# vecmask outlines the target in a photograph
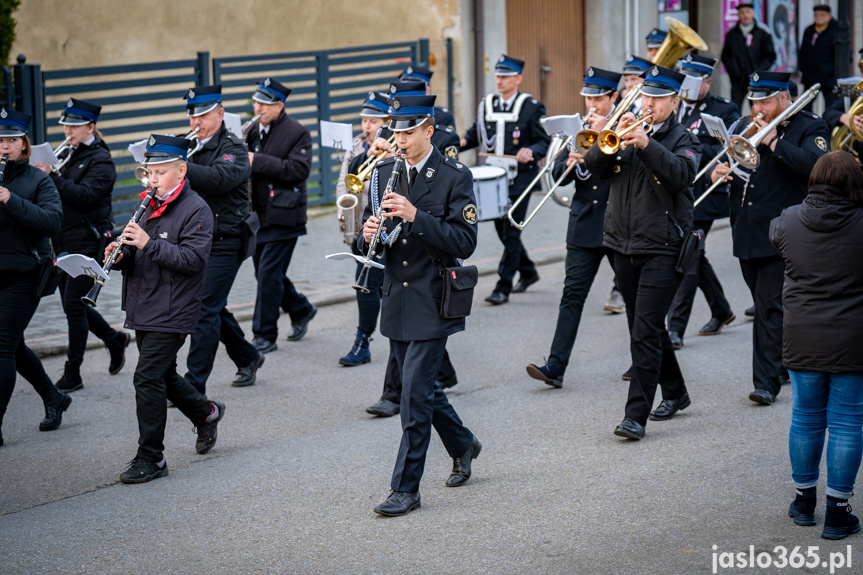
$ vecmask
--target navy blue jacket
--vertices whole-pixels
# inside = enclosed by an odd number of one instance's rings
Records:
[[[832,17],[827,27],[818,37],[812,46],[812,39],[815,33],[815,24],[810,25],[805,30],[800,45],[800,49],[798,53],[798,69],[802,76],[802,82],[806,88],[817,83],[821,84],[822,91],[831,89],[836,83],[835,64],[835,33],[838,21]]]
[[[568,246],[587,248],[603,248],[603,228],[610,188],[610,179],[596,176],[585,170],[583,165],[571,169],[561,184],[575,183],[575,191],[571,205],[569,222],[567,229],[566,242]],[[557,157],[553,170],[554,179],[558,180],[566,169],[567,152],[563,151]]]

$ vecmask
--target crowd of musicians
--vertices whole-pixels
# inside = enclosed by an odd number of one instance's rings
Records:
[[[554,185],[574,185],[566,241],[565,279],[547,361],[527,364],[527,375],[557,389],[563,386],[587,296],[603,260],[614,270],[614,289],[605,309],[626,313],[632,358],[620,368],[630,387],[615,435],[632,441],[644,438],[648,421],[667,421],[694,402],[674,353],[683,346],[697,290],[704,292],[711,314],[698,335],[716,335],[737,318],[703,248],[714,221],[730,216],[733,251],[753,300],[751,402],[769,407],[789,380],[795,393],[790,446],[796,498],[788,513],[800,525],[812,525],[824,431],[829,428],[826,537],[841,538],[860,529],[847,507],[863,448],[863,351],[857,337],[863,316],[863,280],[857,248],[863,238],[862,99],[837,98],[821,119],[806,108],[820,91],[817,83],[801,95],[787,73],[755,68],[747,76],[745,94],[752,114],[741,118],[739,104],[710,92],[717,58],[670,50],[663,31],[649,34],[646,58],[632,56],[620,72],[589,66],[580,87],[586,109],[580,134],[550,134],[543,128],[544,103],[520,90],[525,62],[503,54],[495,64],[496,90],[480,101],[476,121],[460,137],[452,113],[436,104],[429,69],[413,63],[385,91],[368,93],[359,110],[361,129],[344,158],[337,191],[339,228],[357,263],[355,342],[338,363],[349,368],[371,362],[369,342],[376,329],[390,341],[382,394],[366,411],[381,418],[400,414],[403,431],[388,496],[374,511],[385,516],[403,515],[421,506],[419,490],[432,428],[437,431],[454,464],[446,486],[463,486],[483,445],[456,414],[444,391],[459,381],[446,349],[448,338],[464,329],[471,306],[455,303],[477,283],[465,261],[474,253],[481,204],[470,169],[458,159],[461,151],[478,148],[480,158],[501,159],[510,211],[492,218],[503,248],[496,285],[485,301],[497,308],[541,279],[520,236],[529,203],[521,200],[546,174]],[[29,162],[31,117],[12,109],[0,112],[0,425],[19,373],[39,394],[46,408],[40,431],[58,430],[75,392],[85,386],[81,371],[89,331],[109,350],[109,374],[120,374],[132,339],[139,350],[133,377],[139,431],[138,450],[119,479],[127,484],[145,482],[168,474],[163,442],[169,405],[177,408],[195,425],[197,453],[212,450],[227,406],[207,393],[220,343],[236,366],[233,387],[252,386],[268,354],[278,350],[280,312],[290,315],[289,341],[300,341],[318,311],[286,275],[299,237],[306,234],[306,183],[312,164],[311,132],[284,111],[291,89],[268,77],[253,89],[254,117],[239,136],[226,129],[220,85],[192,87],[184,94],[191,132],[185,137],[152,134],[147,140],[143,174],[146,184],[131,220],[115,233],[110,204],[117,171],[97,125],[101,107],[72,97],[59,117],[66,137],[54,166]],[[57,275],[69,340],[63,375],[54,383],[23,338],[40,298],[53,292],[53,256],[64,253],[84,254],[123,274],[124,329],[113,329],[96,310],[92,275]],[[228,295],[244,259],[252,258],[258,287],[250,336],[227,308]],[[185,374],[178,371],[177,354],[190,339]],[[832,403],[839,393],[855,408],[843,410]],[[833,150],[829,150],[834,127],[844,135]],[[728,142],[718,137],[716,121],[732,135]]]

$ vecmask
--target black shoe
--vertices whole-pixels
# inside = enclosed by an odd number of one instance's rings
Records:
[[[630,381],[631,380],[633,375],[634,367],[635,366],[631,365],[630,366],[622,376],[622,380],[626,381]]]
[[[80,366],[74,365],[67,362],[64,368],[64,373],[54,386],[62,392],[69,393],[83,388],[83,382],[80,373]]]
[[[814,515],[817,501],[816,487],[806,489],[796,489],[796,498],[791,504],[788,512],[788,516],[793,518],[794,523],[799,526],[812,526],[816,524]]]
[[[614,433],[615,435],[635,440],[639,440],[643,438],[645,434],[644,427],[639,423],[627,417],[615,428]]]
[[[673,418],[677,411],[682,410],[691,405],[691,401],[688,392],[679,398],[672,400],[662,400],[659,406],[650,414],[649,419],[656,421],[661,421]]]
[[[52,431],[57,429],[61,425],[63,412],[71,405],[72,398],[67,394],[58,390],[58,395],[53,402],[45,402],[45,417],[39,425],[39,431]]]
[[[261,354],[265,354],[274,351],[278,349],[276,342],[267,340],[259,337],[255,337],[251,343]]]
[[[215,418],[209,419],[202,425],[196,428],[198,438],[196,442],[196,450],[198,454],[207,454],[214,446],[217,439],[217,427],[225,413],[225,407],[223,403],[214,400],[209,402],[218,408],[219,413]]]
[[[380,515],[391,517],[392,516],[401,516],[421,507],[420,492],[413,493],[392,491],[386,500],[378,506],[374,508],[374,512]]]
[[[501,292],[495,290],[484,300],[494,305],[500,305],[504,304],[508,302],[509,296]]]
[[[528,375],[533,378],[541,381],[555,388],[561,388],[563,384],[563,375],[559,370],[549,363],[547,362],[541,366],[534,364],[529,364],[526,369]]]
[[[307,315],[296,323],[292,324],[292,328],[287,337],[287,341],[298,341],[303,338],[307,331],[309,322],[314,318],[318,310],[316,306],[310,303],[311,308]]]
[[[828,495],[824,527],[821,537],[827,539],[835,540],[842,539],[861,530],[858,518],[851,513],[852,511],[847,499],[839,499]]]
[[[167,464],[160,468],[157,463],[137,456],[133,460],[129,462],[127,469],[119,477],[121,482],[129,484],[142,483],[150,481],[154,479],[168,475],[168,469]]]
[[[745,310],[745,315],[749,317],[754,317],[755,315],[755,306],[753,305]]]
[[[131,340],[130,333],[123,331],[119,331],[114,339],[104,342],[110,354],[109,375],[115,375],[121,371],[125,363],[125,351]]]
[[[470,447],[465,454],[460,457],[453,458],[453,469],[445,484],[448,487],[454,487],[463,485],[471,476],[471,464],[472,460],[477,458],[481,452],[482,446],[478,439],[474,436]]]
[[[454,387],[458,382],[456,376],[450,376],[437,379],[437,383],[441,386],[442,389],[448,389]]]
[[[521,293],[525,292],[528,287],[538,282],[540,278],[538,274],[533,276],[526,279],[521,276],[516,286],[512,289],[511,293]]]
[[[754,402],[763,405],[771,405],[776,400],[776,395],[771,392],[767,390],[761,389],[754,389],[749,395],[749,399]]]
[[[391,401],[384,399],[380,399],[374,404],[366,408],[367,413],[381,417],[390,417],[400,413],[400,405]]]
[[[736,319],[735,313],[732,313],[724,320],[713,316],[699,331],[699,335],[716,335],[720,333],[723,327],[729,324]]]
[[[674,331],[668,331],[668,333],[673,349],[680,350],[684,345],[682,336],[678,332]]]
[[[256,372],[265,363],[265,355],[260,352],[258,358],[249,365],[238,369],[236,376],[230,386],[237,387],[244,387],[253,385],[256,380]]]

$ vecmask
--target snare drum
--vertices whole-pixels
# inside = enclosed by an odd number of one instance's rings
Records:
[[[498,166],[483,165],[469,168],[473,176],[475,197],[478,210],[478,221],[485,221],[505,217],[509,206],[508,183],[507,173],[505,169]]]

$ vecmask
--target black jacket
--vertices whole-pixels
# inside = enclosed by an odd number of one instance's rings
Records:
[[[618,252],[629,255],[646,254],[678,255],[682,240],[652,182],[654,178],[665,191],[677,222],[685,233],[691,229],[693,209],[692,183],[701,157],[700,143],[691,132],[679,124],[672,113],[659,129],[650,134],[650,142],[642,151],[633,145],[616,154],[607,155],[601,152],[596,144],[585,154],[585,165],[594,175],[612,180],[604,227],[604,245]]]
[[[801,111],[789,119],[787,127],[779,128],[780,139],[776,143],[775,152],[771,152],[766,141],[757,150],[760,156],[760,165],[751,174],[748,186],[738,177],[734,177],[731,182],[730,209],[734,256],[743,259],[751,259],[778,255],[777,251],[769,241],[768,232],[770,221],[781,213],[784,208],[800,203],[806,195],[809,176],[817,160],[827,152],[829,137],[826,125],[822,119],[807,111]],[[739,133],[744,130],[751,118],[743,118],[733,132]]]
[[[189,187],[186,179],[179,194],[163,203],[161,209],[154,209],[153,204],[147,209],[139,224],[151,237],[143,250],[128,246],[122,248],[123,258],[115,267],[123,270],[123,308],[126,312],[125,329],[189,334],[194,333],[198,323],[204,285],[204,271],[210,253],[213,227],[212,213],[206,202]]]
[[[802,204],[785,209],[779,217],[772,220],[770,227],[770,240],[785,260],[786,267],[783,291],[783,363],[790,370],[863,374],[863,343],[860,336],[863,323],[863,258],[860,253],[863,242],[863,207],[854,204],[837,189],[819,185],[811,187]]]
[[[439,106],[434,107],[435,112],[434,117],[436,125],[439,125],[450,129],[457,134],[457,129],[453,113],[447,108]]]
[[[260,123],[256,124],[245,137],[251,151],[255,153],[252,165],[252,209],[258,213],[261,220],[261,228],[256,241],[263,242],[278,239],[287,239],[305,234],[306,212],[307,205],[306,180],[310,174],[312,161],[312,140],[308,129],[283,112],[270,126],[269,132],[262,146],[259,133]]]
[[[541,125],[540,120],[547,113],[544,104],[534,98],[528,98],[523,104],[517,121],[505,123],[504,146],[504,155],[515,155],[519,149],[526,147],[533,151],[533,161],[526,163],[519,163],[517,176],[508,189],[510,197],[517,197],[523,191],[538,172],[537,164],[546,154],[551,139]],[[478,129],[477,122],[485,122],[487,136],[491,138],[495,135],[497,127],[496,122],[486,122],[484,117],[478,119],[468,130],[465,136],[466,144],[461,150],[467,150],[478,146],[480,135]],[[500,95],[496,95],[493,99],[493,107],[496,112],[501,112]]]
[[[214,220],[213,240],[214,250],[223,244],[227,247],[237,245],[242,238],[244,223],[249,213],[248,180],[251,174],[246,147],[240,138],[228,131],[223,124],[221,128],[207,143],[203,148],[194,154],[187,164],[189,185],[207,202],[213,214]]]
[[[731,100],[708,93],[704,100],[697,102],[689,114],[682,119],[681,124],[691,130],[698,138],[702,148],[702,152],[699,170],[714,158],[723,148],[722,142],[709,134],[701,117],[702,112],[722,119],[726,127],[730,129],[732,125],[740,116],[738,107]],[[706,198],[695,208],[694,217],[695,221],[713,220],[729,216],[729,203],[727,189],[720,187]],[[705,175],[693,184],[694,199],[698,199],[711,184],[709,176]]]
[[[0,273],[17,272],[25,273],[34,272],[38,266],[38,262],[49,254],[49,238],[60,230],[63,216],[60,197],[50,177],[24,160],[20,162],[7,161],[2,185],[12,193],[6,204],[0,204]],[[34,254],[32,250],[38,251],[38,256]]]
[[[603,229],[611,182],[608,178],[602,178],[594,175],[582,165],[571,169],[561,184],[566,184],[575,181],[575,188],[570,210],[570,216],[567,229],[566,242],[568,246],[587,248],[603,248]],[[566,169],[567,152],[563,151],[558,155],[553,168],[553,175],[555,180],[559,179]]]
[[[726,69],[732,84],[743,85],[748,85],[749,77],[755,70],[770,70],[776,59],[776,54],[771,34],[759,22],[755,21],[751,32],[752,38],[751,46],[747,46],[747,40],[738,23],[726,33],[720,58]]]
[[[61,175],[52,172],[51,177],[55,184],[61,197],[63,208],[63,223],[57,238],[56,252],[83,253],[91,252],[102,245],[103,234],[113,229],[112,210],[112,193],[116,178],[116,169],[108,147],[100,138],[96,138],[90,146],[80,144],[72,153],[72,157],[61,170]]]
[[[442,338],[464,330],[466,319],[445,319],[439,314],[443,281],[425,246],[433,247],[445,267],[456,265],[456,258],[466,259],[475,251],[477,239],[476,210],[472,176],[467,167],[452,158],[445,157],[434,147],[430,157],[419,174],[409,195],[418,212],[413,223],[403,222],[400,234],[392,245],[383,249],[385,273],[382,291],[380,330],[384,336],[399,341],[415,341]],[[390,158],[377,164],[379,192],[381,196],[393,169],[394,159]],[[358,238],[358,246],[364,254],[368,251],[361,233]],[[364,222],[372,213],[371,199],[362,218]],[[392,223],[388,220],[385,224],[391,229]]]
[[[835,32],[838,22],[832,17],[827,27],[818,37],[813,47],[812,40],[815,30],[814,24],[807,27],[804,32],[798,54],[798,69],[801,73],[804,86],[808,87],[820,82],[822,90],[828,90],[836,84],[835,65]]]

